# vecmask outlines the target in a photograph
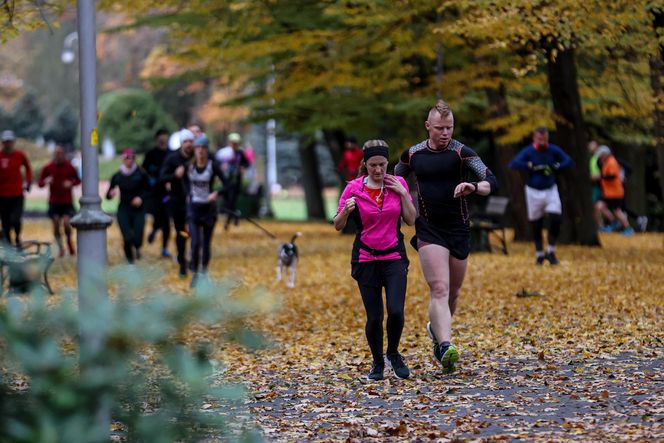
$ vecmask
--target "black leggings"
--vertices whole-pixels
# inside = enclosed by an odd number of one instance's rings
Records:
[[[142,245],[145,221],[145,212],[143,207],[135,208],[130,206],[120,205],[117,212],[117,218],[123,239],[125,256],[129,263],[133,263],[134,257],[133,248],[139,249]]]
[[[24,201],[24,196],[19,196],[17,197],[0,197],[0,215],[2,230],[4,237],[4,241],[11,245],[11,231],[13,230],[15,234],[15,239],[14,241],[17,246],[20,242],[20,239]]]
[[[160,230],[162,231],[162,250],[167,248],[170,235],[170,220],[168,210],[166,206],[162,201],[162,197],[158,195],[154,198],[153,207],[153,231]]]
[[[193,272],[198,272],[200,263],[204,272],[206,271],[210,260],[211,252],[211,242],[216,220],[216,206],[213,204],[193,204],[191,208],[189,227],[189,232],[191,239],[191,268]]]
[[[241,183],[235,183],[227,187],[225,191],[223,204],[224,208],[233,212],[228,212],[226,221],[225,225],[226,229],[232,221],[236,225],[240,222],[236,212],[237,204],[241,190]]]
[[[177,205],[171,202],[170,215],[173,220],[173,224],[176,232],[175,233],[177,253],[177,261],[180,266],[181,270],[186,269],[186,259],[185,255],[186,251],[186,243],[187,239],[186,235],[181,235],[184,233],[186,224],[187,213],[183,202]]]
[[[560,233],[560,230],[562,222],[562,217],[560,214],[550,213],[546,214],[548,220],[547,235],[547,241],[549,246],[554,246]],[[531,222],[533,230],[534,241],[536,249],[536,251],[543,251],[543,236],[542,232],[544,225],[544,217]]]
[[[385,261],[378,260],[373,262],[357,263],[353,265],[353,277],[358,281],[358,285],[364,304],[367,316],[365,331],[374,362],[383,363],[383,325],[384,311],[382,293],[382,288],[385,287],[387,310],[387,336],[388,340],[387,355],[397,353],[404,324],[404,307],[407,282],[408,260],[393,260]]]

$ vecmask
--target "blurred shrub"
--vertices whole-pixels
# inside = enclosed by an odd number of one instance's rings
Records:
[[[55,117],[53,121],[44,133],[44,138],[47,140],[52,140],[69,148],[73,147],[74,141],[77,137],[78,133],[79,121],[78,113],[69,102],[62,102],[55,111]]]
[[[252,294],[240,301],[230,298],[231,285],[202,281],[194,295],[187,297],[154,289],[154,283],[164,276],[123,268],[118,269],[110,280],[118,286],[118,295],[109,300],[101,296],[91,300],[84,316],[78,316],[75,294],[63,295],[60,302],[48,305],[42,292],[35,291],[28,297],[9,297],[0,309],[0,442],[93,442],[109,440],[109,424],[95,416],[95,411],[110,411],[112,439],[140,442],[200,441],[205,439],[259,441],[260,437],[247,421],[248,413],[243,405],[243,386],[223,381],[223,366],[208,359],[210,350],[221,343],[235,341],[254,348],[262,345],[261,337],[243,328],[243,319],[258,308],[267,306],[263,294]],[[91,347],[78,343],[84,330]],[[203,326],[206,338],[192,331],[200,331]]]
[[[12,118],[11,114],[6,111],[5,110],[5,109],[0,106],[0,126],[1,130],[11,129],[12,127]]]
[[[154,135],[157,129],[164,127],[170,131],[176,130],[176,125],[172,118],[160,107],[149,92],[137,89],[124,89],[107,93],[101,96],[98,101],[98,108],[101,117],[99,121],[100,144],[105,137],[112,139],[117,150],[121,151],[129,147],[133,148],[138,152],[145,152],[154,146]]]
[[[10,129],[13,129],[17,137],[20,137],[34,140],[41,135],[44,123],[44,116],[35,94],[30,91],[23,95],[18,101],[13,109],[12,124]]]

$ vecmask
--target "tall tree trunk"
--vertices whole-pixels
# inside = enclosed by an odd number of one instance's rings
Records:
[[[510,211],[514,228],[514,241],[528,241],[532,240],[532,233],[530,225],[527,218],[527,211],[525,199],[524,186],[525,183],[522,175],[518,172],[507,169],[507,165],[511,160],[519,151],[519,147],[513,144],[500,144],[496,142],[497,154],[500,169],[506,171],[504,178],[504,183],[500,183],[501,187],[505,187],[505,194],[510,197]],[[487,89],[486,92],[489,103],[491,119],[495,119],[508,116],[509,112],[504,85],[501,83],[498,89]],[[498,130],[495,135],[499,136],[503,135],[504,130]]]
[[[320,177],[319,164],[318,157],[316,151],[316,141],[312,138],[300,140],[298,148],[302,169],[302,178],[308,219],[325,219],[326,215],[324,202],[322,181]]]
[[[343,130],[339,129],[333,129],[329,130],[324,130],[323,133],[324,137],[329,149],[330,153],[335,165],[340,164],[343,155],[346,139],[347,139],[346,134]]]
[[[591,197],[591,183],[589,169],[589,154],[587,150],[587,140],[578,87],[575,54],[572,48],[559,52],[554,56],[550,51],[548,59],[548,79],[556,120],[556,130],[557,140],[575,162],[575,167],[558,175],[560,192],[563,203],[563,225],[560,242],[594,246],[600,245],[596,223],[593,216],[593,207]]]
[[[655,101],[654,117],[655,125],[656,149],[658,161],[659,180],[663,198],[664,196],[664,80],[664,45],[660,43],[657,56],[651,58],[650,62],[651,74],[651,84]],[[664,31],[664,9],[656,9],[654,8],[650,11],[653,16],[653,26],[655,33],[655,38],[661,38],[659,37]]]

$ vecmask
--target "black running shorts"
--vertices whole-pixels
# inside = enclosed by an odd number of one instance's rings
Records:
[[[470,233],[467,227],[463,226],[453,227],[438,227],[433,223],[422,217],[418,217],[415,224],[416,230],[416,236],[411,239],[411,244],[417,251],[418,247],[418,240],[423,243],[434,244],[444,247],[450,251],[450,255],[459,260],[464,260],[468,257],[470,250]]]

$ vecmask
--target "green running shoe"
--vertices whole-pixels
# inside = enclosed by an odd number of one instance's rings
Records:
[[[445,351],[442,356],[440,360],[443,368],[443,373],[449,374],[455,371],[455,364],[459,359],[459,354],[457,349],[454,345],[450,345]]]

